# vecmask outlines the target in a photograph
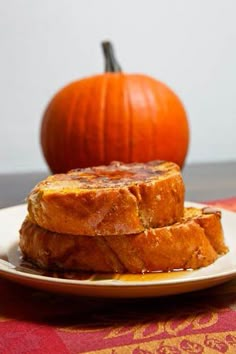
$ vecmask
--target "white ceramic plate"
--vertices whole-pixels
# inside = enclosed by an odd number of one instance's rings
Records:
[[[22,266],[20,252],[18,248],[18,239],[19,235],[18,231],[26,214],[26,205],[20,205],[0,210],[0,223],[1,227],[0,238],[0,275],[5,278],[26,285],[36,288],[61,293],[88,296],[115,297],[142,297],[163,296],[193,291],[213,286],[228,281],[236,276],[236,213],[222,209],[222,222],[225,234],[225,240],[230,250],[227,254],[221,257],[213,264],[207,267],[192,271],[188,271],[164,273],[153,273],[141,275],[114,275],[94,274],[89,278],[83,280],[74,278],[72,274],[67,274],[66,279],[52,276],[44,275],[40,271]],[[202,204],[186,202],[186,206],[202,207]]]

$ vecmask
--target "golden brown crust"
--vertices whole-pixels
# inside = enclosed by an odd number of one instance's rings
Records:
[[[185,209],[185,216],[182,221],[170,226],[153,229],[147,229],[143,232],[133,235],[127,235],[87,237],[56,233],[45,230],[36,225],[31,223],[27,217],[20,230],[20,246],[24,255],[40,267],[51,270],[59,269],[64,270],[76,270],[101,272],[138,273],[157,271],[167,271],[177,269],[196,269],[211,264],[217,259],[218,255],[226,253],[228,250],[225,244],[221,224],[220,215],[213,213],[204,214],[203,209],[190,208]]]
[[[28,209],[30,220],[34,223],[48,230],[63,233],[78,235],[113,235],[138,233],[149,227],[158,227],[171,224],[179,220],[183,216],[184,194],[184,185],[179,167],[172,162],[155,161],[147,163],[138,163],[126,164],[115,162],[109,165],[70,171],[66,174],[53,175],[41,182],[33,189],[28,198]]]
[[[196,208],[185,208],[185,219],[194,218],[195,222],[199,224],[205,231],[206,235],[210,242],[213,247],[218,254],[222,254],[227,253],[228,249],[224,242],[222,225],[219,221],[221,218],[221,212],[215,208],[209,207],[203,207],[202,209]]]

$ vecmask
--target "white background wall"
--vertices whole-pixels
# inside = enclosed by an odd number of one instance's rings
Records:
[[[117,55],[124,71],[145,73],[167,83],[181,98],[188,112],[191,128],[191,143],[187,162],[236,160],[236,0],[230,0],[106,0],[0,0],[0,172],[45,170],[46,166],[41,151],[39,141],[39,131],[42,113],[48,101],[59,88],[73,80],[103,71],[103,61],[100,43],[102,39],[110,39],[114,44]]]

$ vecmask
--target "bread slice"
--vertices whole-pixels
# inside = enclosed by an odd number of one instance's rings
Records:
[[[108,166],[100,166],[89,168],[73,170],[65,174],[52,175],[40,183],[33,189],[28,198],[28,210],[30,221],[48,230],[60,233],[79,235],[114,235],[138,233],[149,227],[158,227],[171,224],[177,221],[183,216],[184,198],[184,184],[179,167],[171,162],[154,161],[147,163],[138,163],[126,164],[115,161]]]
[[[49,270],[62,270],[67,271],[72,270],[81,271],[131,273],[140,273],[158,271],[169,271],[179,269],[195,269],[206,266],[214,262],[219,255],[227,253],[228,249],[224,242],[223,232],[221,224],[221,216],[218,212],[201,209],[191,208],[186,208],[182,220],[170,226],[147,229],[143,232],[133,235],[99,236],[78,236],[66,234],[61,234],[48,231],[34,224],[27,217],[22,226],[20,232],[20,247],[25,257],[40,267]]]

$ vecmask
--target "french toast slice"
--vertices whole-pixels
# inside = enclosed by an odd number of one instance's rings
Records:
[[[221,255],[227,253],[228,249],[225,245],[220,213],[210,209],[185,208],[184,215],[181,221],[169,226],[157,228],[150,228],[138,234],[109,236],[82,236],[50,232],[34,224],[27,218],[23,223],[20,232],[20,247],[25,257],[41,268],[49,270],[105,272],[132,273],[141,273],[157,271],[170,271],[178,269],[197,269],[211,264]]]
[[[100,235],[114,235],[139,233],[146,228],[162,226],[172,224],[180,219],[183,215],[185,189],[179,166],[171,162],[157,161],[146,163],[133,163],[129,164],[114,162],[107,166],[100,166],[70,171],[66,174],[58,174],[50,176],[36,185],[27,198],[29,218],[32,222],[48,230],[60,233],[95,236]]]

